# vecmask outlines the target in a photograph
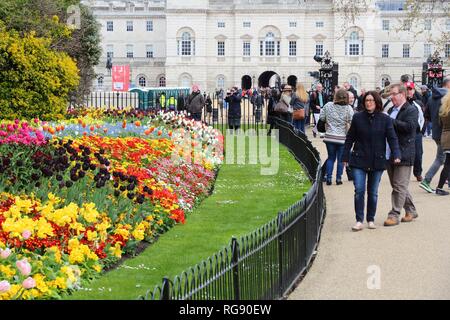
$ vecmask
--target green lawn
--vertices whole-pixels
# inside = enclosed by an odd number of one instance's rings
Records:
[[[99,279],[92,282],[88,288],[78,291],[65,299],[115,299],[134,299],[156,285],[160,285],[163,277],[167,276],[171,279],[186,269],[200,262],[218,251],[229,243],[232,236],[242,236],[261,226],[275,217],[278,211],[286,209],[296,201],[302,198],[303,193],[309,189],[310,183],[293,157],[284,146],[280,146],[280,166],[277,174],[269,176],[260,174],[261,165],[240,165],[224,164],[221,168],[217,178],[213,194],[202,202],[188,217],[185,225],[178,225],[162,236],[156,243],[151,245],[137,257],[127,260],[118,268],[108,272]]]

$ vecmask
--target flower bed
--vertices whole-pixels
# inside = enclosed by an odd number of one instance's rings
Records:
[[[133,254],[141,241],[154,242],[158,236],[178,223],[185,223],[186,214],[207,195],[214,181],[215,171],[223,160],[222,137],[215,129],[173,113],[153,115],[125,112],[89,111],[69,120],[57,123],[34,122],[0,122],[0,299],[37,299],[58,298],[63,292],[75,290],[100,274],[103,269],[117,262],[125,252]]]

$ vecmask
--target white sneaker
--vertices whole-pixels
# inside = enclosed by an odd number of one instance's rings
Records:
[[[369,222],[368,225],[368,229],[376,229],[377,228],[374,222]]]
[[[361,222],[357,222],[352,228],[353,231],[359,231],[363,230],[364,226]]]

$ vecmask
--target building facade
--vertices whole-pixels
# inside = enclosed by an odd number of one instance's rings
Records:
[[[368,8],[358,15],[356,21],[350,24],[335,8],[332,0],[140,0],[126,1],[90,0],[81,2],[89,6],[101,25],[103,54],[101,62],[96,69],[98,77],[94,84],[94,90],[111,91],[111,78],[105,66],[107,57],[111,56],[114,65],[130,64],[131,70],[131,84],[137,87],[172,86],[190,86],[194,83],[199,84],[202,91],[212,91],[218,88],[228,88],[235,85],[244,88],[273,86],[275,81],[288,82],[300,81],[308,87],[314,80],[310,74],[321,66],[312,58],[329,51],[335,62],[339,63],[339,83],[349,81],[356,89],[382,87],[386,81],[397,82],[402,74],[410,74],[419,84],[422,78],[422,64],[434,50],[430,40],[450,31],[450,18],[437,14],[429,19],[419,20],[424,26],[408,23],[403,7],[405,1],[372,1]],[[444,57],[450,57],[450,44],[440,53]],[[419,35],[414,31],[425,30]]]

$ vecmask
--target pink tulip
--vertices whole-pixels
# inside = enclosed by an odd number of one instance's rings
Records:
[[[0,293],[4,293],[9,291],[11,287],[8,281],[4,280],[2,281],[0,281]]]
[[[23,281],[22,286],[26,289],[30,289],[35,287],[36,286],[36,282],[35,281],[32,277],[29,277]]]
[[[31,266],[26,259],[25,257],[24,259],[20,260],[19,259],[16,263],[17,268],[18,268],[22,275],[27,276],[31,273]]]
[[[0,249],[0,256],[2,259],[6,259],[10,256],[11,252],[12,251],[8,248],[7,248],[4,250]]]
[[[39,123],[39,119],[37,118],[35,118],[34,121],[35,124],[38,124]]]
[[[22,236],[25,240],[29,239],[31,236],[31,231],[27,230],[25,230],[24,232],[23,230]]]

